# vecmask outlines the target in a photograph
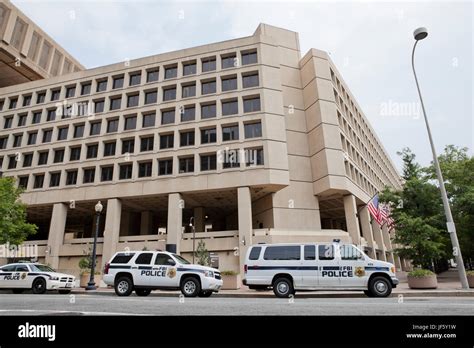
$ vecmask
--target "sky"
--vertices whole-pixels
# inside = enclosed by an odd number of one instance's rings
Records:
[[[468,147],[472,156],[474,145],[473,96],[473,5],[471,1],[327,1],[220,1],[84,0],[80,1],[56,0],[14,0],[11,1],[87,68],[95,67],[180,49],[251,35],[261,22],[299,32],[302,56],[311,48],[328,51],[352,93],[382,142],[389,155],[400,170],[402,161],[396,152],[405,147],[411,148],[421,165],[429,165],[432,156],[411,66],[411,53],[414,41],[413,30],[423,25],[429,32],[428,38],[418,43],[415,58],[416,69],[437,152],[441,153],[447,144]]]

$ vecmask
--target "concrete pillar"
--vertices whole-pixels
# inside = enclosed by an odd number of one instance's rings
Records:
[[[382,231],[379,224],[374,220],[372,220],[372,228],[374,239],[378,246],[381,256],[382,261],[387,261],[385,253],[386,251],[382,235]]]
[[[244,273],[243,269],[245,262],[245,257],[248,247],[252,245],[252,237],[253,233],[252,224],[252,214],[251,193],[249,187],[240,187],[237,189],[238,207],[238,218],[239,240],[239,251],[240,263],[239,267],[240,273],[243,277]]]
[[[109,261],[112,256],[116,251],[117,245],[119,241],[121,221],[122,205],[121,201],[116,198],[107,200],[107,207],[105,219],[105,226],[103,235],[103,239],[102,268]]]
[[[343,197],[344,203],[344,208],[347,228],[353,244],[360,245],[360,232],[358,219],[357,214],[357,207],[355,197],[354,195],[348,195]]]
[[[392,263],[393,264],[395,263],[394,258],[391,241],[389,232],[387,224],[385,223],[382,227],[382,235],[388,256],[388,260],[387,261]]]
[[[366,206],[364,206],[359,212],[359,218],[361,223],[362,233],[363,236],[371,250],[369,253],[369,257],[376,259],[376,257],[372,227],[370,223],[370,217],[369,212]]]
[[[184,201],[180,193],[173,193],[168,195],[168,218],[167,233],[166,250],[172,252],[179,254],[180,250],[180,243],[182,236],[182,229],[183,225],[182,220],[182,216],[184,205]]]
[[[59,257],[60,249],[63,244],[65,228],[66,226],[67,212],[68,206],[63,203],[55,203],[53,207],[49,232],[48,241],[48,249],[49,251],[46,255],[45,259],[47,264],[49,264],[52,268],[57,269],[59,266]]]
[[[204,207],[197,207],[195,208],[194,209],[194,217],[195,231],[198,232],[204,232],[205,230],[205,211]]]
[[[150,211],[145,211],[141,212],[141,218],[140,231],[140,235],[147,235],[151,234],[152,222],[152,212]]]

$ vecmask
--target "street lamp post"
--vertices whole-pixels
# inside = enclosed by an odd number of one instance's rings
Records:
[[[194,221],[194,217],[191,217],[190,220],[189,226],[192,227],[193,235],[193,249],[192,262],[194,265],[195,261],[195,230]]]
[[[96,250],[98,234],[99,229],[100,217],[103,207],[100,201],[95,205],[96,219],[96,227],[94,236],[93,249],[90,278],[88,284],[86,288],[86,290],[96,290],[96,288],[94,280],[95,269],[96,259]]]
[[[412,67],[418,92],[422,108],[424,118],[429,139],[433,157],[433,161],[439,183],[442,200],[447,223],[447,229],[450,236],[453,247],[453,252],[456,259],[457,266],[460,279],[463,288],[468,289],[469,287],[464,266],[464,264],[460,248],[456,232],[455,224],[453,219],[447,194],[445,187],[444,181],[438,159],[431,133],[430,128],[425,109],[414,65],[414,57],[415,51],[418,41],[425,39],[428,35],[427,28],[421,27],[414,31],[415,45],[414,43],[412,54]]]

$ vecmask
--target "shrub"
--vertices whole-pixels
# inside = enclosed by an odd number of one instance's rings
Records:
[[[221,272],[221,275],[224,276],[233,276],[238,274],[238,273],[232,270],[225,270]]]
[[[409,278],[410,277],[419,278],[431,276],[435,274],[432,271],[424,269],[417,269],[408,273]]]

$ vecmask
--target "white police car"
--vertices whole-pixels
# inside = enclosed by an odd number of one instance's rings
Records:
[[[107,285],[114,286],[117,296],[129,296],[134,289],[137,296],[148,296],[152,290],[158,289],[163,290],[176,290],[180,289],[183,295],[187,297],[207,297],[211,296],[213,292],[218,292],[222,286],[223,282],[219,270],[204,266],[192,264],[180,256],[169,252],[161,251],[129,251],[125,252],[119,252],[114,255],[109,263],[105,265],[103,280]]]
[[[75,277],[71,275],[59,273],[50,267],[39,263],[12,263],[7,265],[0,267],[0,289],[10,289],[15,293],[21,293],[29,288],[36,294],[42,294],[49,290],[57,290],[61,294],[69,294],[75,283]]]
[[[341,244],[335,242],[323,244],[261,244],[250,247],[246,255],[246,261],[244,267],[245,275],[243,283],[251,289],[264,289],[272,287],[276,297],[288,297],[298,290],[363,290],[368,297],[388,297],[399,282],[395,274],[395,266],[390,263],[371,259],[355,246],[350,244]]]

